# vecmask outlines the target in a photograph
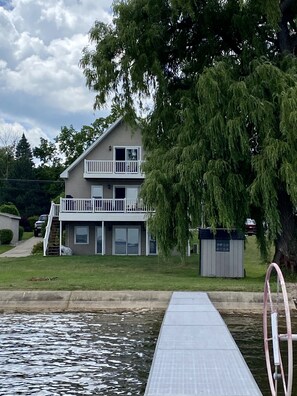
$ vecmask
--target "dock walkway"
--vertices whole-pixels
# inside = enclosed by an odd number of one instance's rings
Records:
[[[255,396],[262,395],[246,363],[222,318],[209,299],[207,293],[199,292],[174,292],[172,296],[163,321],[158,340],[144,396]]]

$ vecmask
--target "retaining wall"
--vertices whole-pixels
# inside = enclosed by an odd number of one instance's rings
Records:
[[[117,311],[166,309],[172,294],[170,291],[0,291],[0,313],[13,312],[84,312]],[[231,312],[262,313],[263,305],[263,293],[239,292],[208,292],[209,298],[220,312]]]

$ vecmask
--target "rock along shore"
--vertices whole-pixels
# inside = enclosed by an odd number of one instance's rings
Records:
[[[167,308],[172,292],[168,291],[0,291],[0,313],[41,312],[95,312],[118,311],[153,310],[157,309],[164,310]],[[243,292],[221,292],[208,292],[209,297],[214,305],[220,312],[229,313],[235,312],[250,313],[262,313],[263,307],[263,293]],[[290,306],[294,308],[293,302],[289,295]]]

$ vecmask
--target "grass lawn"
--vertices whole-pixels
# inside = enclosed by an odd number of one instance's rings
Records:
[[[33,237],[33,231],[29,231],[31,232],[24,232],[23,235],[22,240],[26,240],[32,237]]]
[[[209,278],[199,276],[199,259],[197,255],[193,255],[182,262],[179,257],[172,257],[165,259],[158,257],[132,256],[77,256],[45,257],[37,255],[21,258],[0,258],[0,290],[190,290],[213,291],[217,290],[240,291],[263,291],[266,265],[261,262],[256,246],[255,237],[247,237],[244,262],[247,277],[241,279]]]
[[[0,254],[5,253],[5,252],[10,250],[15,246],[10,245],[0,245]],[[23,235],[22,240],[26,240],[32,237],[33,236],[33,232],[24,232]]]
[[[13,246],[7,245],[0,245],[0,254],[5,253],[5,252],[10,250],[14,247]]]

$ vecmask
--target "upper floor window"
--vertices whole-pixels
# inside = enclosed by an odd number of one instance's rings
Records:
[[[140,147],[115,147],[115,160],[118,161],[135,161],[140,160]]]
[[[101,199],[103,198],[103,186],[101,185],[92,185],[91,188],[91,196],[92,198]]]
[[[140,147],[116,147],[115,150],[116,172],[121,173],[135,173],[139,172],[139,166],[138,162],[140,159]]]

